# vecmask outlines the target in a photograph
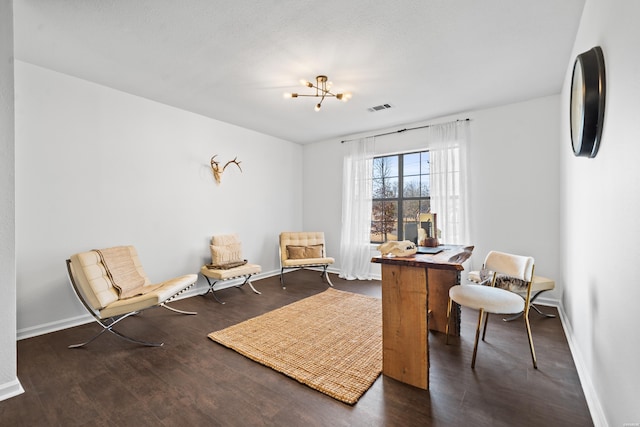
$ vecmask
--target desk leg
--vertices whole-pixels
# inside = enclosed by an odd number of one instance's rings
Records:
[[[427,269],[422,268],[382,264],[382,300],[383,322],[383,374],[400,381],[424,389],[428,389],[428,371],[429,367],[428,350],[428,330],[427,309],[428,303],[427,280]]]

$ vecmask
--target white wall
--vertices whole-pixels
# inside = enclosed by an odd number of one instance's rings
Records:
[[[620,426],[640,422],[640,343],[638,302],[640,298],[640,289],[634,269],[640,258],[640,247],[635,240],[640,234],[640,168],[637,163],[640,156],[640,105],[640,58],[638,54],[640,2],[620,0],[587,0],[562,92],[562,196],[563,266],[565,288],[563,302],[579,360],[597,395],[592,397],[598,404],[595,418],[600,425]],[[601,46],[604,52],[607,83],[605,123],[600,151],[595,159],[575,158],[570,150],[569,107],[571,72],[575,56],[597,45]]]
[[[470,243],[475,245],[474,256],[467,268],[478,268],[489,250],[493,249],[535,256],[537,274],[554,278],[558,288],[546,295],[547,301],[558,301],[562,292],[559,253],[560,240],[559,225],[559,96],[550,96],[516,104],[471,112],[431,121],[436,124],[457,119],[470,118],[471,134],[470,151],[470,190],[472,238]],[[335,269],[340,269],[338,252],[340,245],[343,144],[337,139],[304,146],[304,205],[303,216],[305,229],[325,230],[328,250],[334,252],[336,259]],[[380,154],[425,149],[423,131],[416,130],[377,138],[375,151]],[[421,122],[366,133],[370,135],[401,129],[421,126],[430,122]],[[372,273],[379,276],[379,265],[372,263]],[[353,135],[342,139],[350,139],[360,135]]]
[[[209,240],[212,234],[238,232],[243,241],[244,257],[263,266],[263,275],[275,273],[278,268],[277,242],[279,230],[300,228],[302,224],[301,146],[164,105],[26,63],[17,61],[15,71],[16,103],[16,192],[17,322],[19,339],[87,320],[84,311],[72,292],[66,276],[65,261],[71,254],[92,249],[125,244],[135,244],[147,273],[153,282],[184,274],[198,272],[201,265],[210,261]],[[215,183],[208,163],[214,153],[223,162],[238,156],[243,172],[231,166],[223,173],[221,186]],[[201,277],[199,285],[204,291],[204,282]]]
[[[543,294],[548,299],[559,300],[563,287],[560,266],[560,247],[559,208],[560,204],[559,115],[559,96],[550,96],[519,103],[474,112],[472,124],[471,171],[471,214],[473,242],[476,246],[475,252],[483,257],[492,249],[531,255],[536,259],[536,275],[554,278],[557,290]]]
[[[0,7],[0,243],[0,396],[0,400],[6,399],[24,391],[17,378],[16,335],[16,289],[15,224],[15,193],[14,188],[15,172],[14,159],[15,155],[14,134],[14,82],[13,59],[13,12],[11,0],[0,0]]]

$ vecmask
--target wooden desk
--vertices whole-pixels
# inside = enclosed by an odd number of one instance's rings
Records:
[[[445,332],[449,288],[460,283],[460,273],[463,269],[461,263],[471,255],[472,247],[455,246],[435,255],[412,255],[408,257],[375,257],[370,261],[382,264],[383,355],[383,374],[400,381],[424,389],[428,389],[428,371],[429,367],[428,348],[428,330]],[[459,336],[460,324],[460,310],[458,305],[452,312],[450,334]]]

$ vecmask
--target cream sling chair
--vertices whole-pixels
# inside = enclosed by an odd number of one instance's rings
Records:
[[[524,319],[534,368],[538,369],[529,320],[529,315],[532,279],[534,271],[534,258],[494,251],[490,251],[484,262],[484,268],[492,272],[491,286],[480,285],[476,284],[457,285],[450,288],[447,313],[446,336],[446,343],[448,343],[449,320],[453,302],[479,311],[471,367],[474,369],[481,326],[484,317],[484,328],[482,338],[483,342],[486,334],[488,316],[490,313],[499,314],[516,314],[523,312]],[[502,274],[520,279],[527,283],[526,297],[524,299],[517,294],[507,290],[495,287],[497,274]]]
[[[175,309],[166,304],[196,284],[197,274],[187,274],[153,285],[142,268],[136,249],[131,245],[100,250],[96,250],[75,254],[66,260],[68,278],[79,300],[96,321],[104,328],[97,334],[85,342],[68,346],[70,348],[84,347],[107,331],[125,340],[147,346],[162,346],[163,343],[148,342],[129,337],[113,329],[116,324],[129,317],[149,308],[162,307],[178,313],[194,315],[197,313]],[[123,274],[138,280],[142,285],[130,291],[130,296],[122,294],[122,289],[118,289],[119,281],[114,278],[113,270],[124,270]],[[110,264],[103,254],[113,250],[117,251],[118,260]]]
[[[261,272],[261,266],[256,264],[252,264],[243,259],[242,254],[242,244],[237,234],[228,234],[226,235],[216,235],[212,236],[210,248],[213,263],[201,266],[201,273],[209,285],[209,289],[205,294],[211,293],[215,300],[221,304],[225,304],[225,302],[220,300],[215,293],[214,286],[220,281],[224,281],[244,278],[243,282],[234,287],[239,288],[247,284],[255,294],[262,294],[253,285],[250,280],[252,276]]]
[[[322,275],[330,286],[333,287],[327,272],[327,267],[335,262],[334,258],[326,256],[326,250],[324,232],[281,232],[279,239],[280,265],[281,265],[280,279],[282,288],[286,289],[284,282],[284,269],[298,269],[310,267],[323,267]]]

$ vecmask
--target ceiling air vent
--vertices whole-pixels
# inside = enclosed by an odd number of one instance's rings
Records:
[[[373,112],[380,111],[392,108],[393,107],[389,104],[383,104],[381,105],[380,105],[368,108],[368,111]]]

